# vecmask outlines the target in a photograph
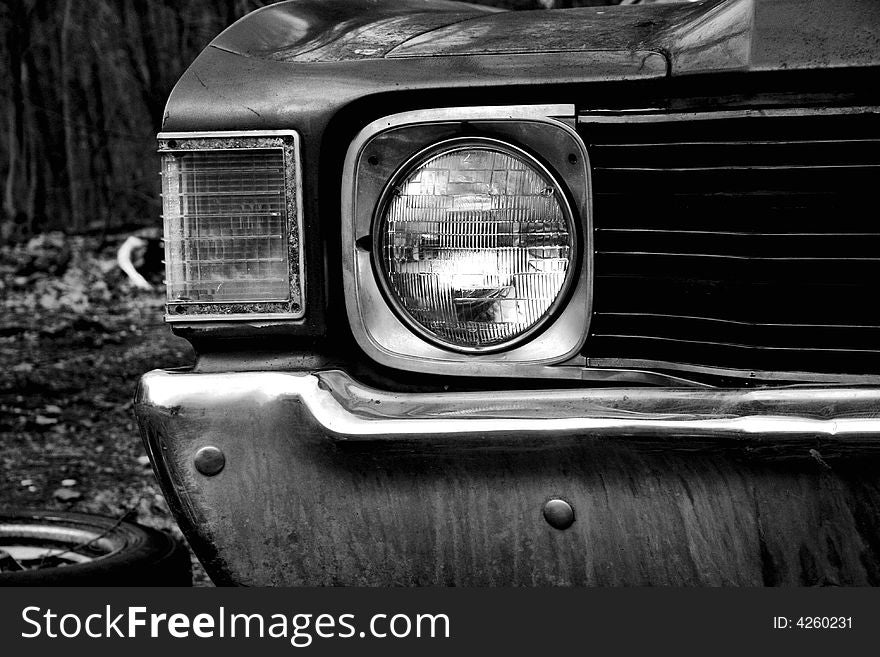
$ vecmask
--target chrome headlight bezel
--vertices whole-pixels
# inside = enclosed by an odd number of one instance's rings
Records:
[[[403,163],[388,181],[379,198],[373,215],[371,233],[374,272],[385,300],[403,323],[425,340],[450,351],[468,354],[484,354],[505,351],[530,340],[552,321],[566,300],[576,274],[580,254],[578,226],[566,191],[555,174],[535,156],[517,145],[494,137],[480,136],[461,136],[444,140],[430,145],[417,153]],[[555,197],[565,218],[572,241],[569,264],[564,281],[554,301],[543,315],[526,330],[514,335],[509,340],[482,346],[471,346],[458,344],[445,340],[429,330],[411,315],[401,302],[389,279],[390,275],[377,255],[382,251],[382,234],[389,204],[399,184],[427,162],[443,154],[450,154],[470,147],[483,148],[503,153],[520,160],[541,174],[553,187]]]
[[[579,353],[589,330],[591,302],[593,245],[588,154],[584,143],[574,128],[575,110],[573,105],[448,108],[410,111],[385,117],[368,124],[350,144],[344,164],[342,194],[342,257],[346,311],[353,336],[366,355],[380,364],[409,371],[460,376],[543,377],[580,378],[584,362]],[[420,154],[443,142],[460,137],[493,139],[519,148],[536,158],[565,192],[576,234],[575,249],[578,254],[561,300],[538,329],[502,347],[476,351],[461,351],[437,344],[409,326],[384,293],[373,260],[376,215],[380,212],[380,201],[391,180]]]

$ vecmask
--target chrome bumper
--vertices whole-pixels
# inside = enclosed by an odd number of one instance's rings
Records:
[[[145,443],[172,510],[212,576],[224,582],[259,584],[648,584],[762,583],[764,554],[776,549],[775,563],[802,560],[804,551],[828,551],[826,519],[803,515],[832,496],[844,507],[861,503],[849,489],[863,480],[842,457],[875,455],[880,444],[880,389],[799,387],[755,390],[624,388],[470,393],[388,393],[361,385],[341,371],[202,374],[156,371],[143,376],[136,397],[136,411]],[[834,556],[817,554],[814,561],[828,566],[830,580],[857,584],[867,577],[862,557],[837,545]],[[579,520],[564,532],[553,529],[540,517],[544,501],[559,496],[571,503]],[[225,455],[225,467],[215,476],[204,476],[194,464],[197,451],[214,446]],[[864,511],[833,520],[843,542],[865,532]],[[687,555],[687,569],[668,569]],[[837,482],[831,490],[821,488],[830,476]]]
[[[821,439],[830,449],[854,443],[869,445],[880,438],[880,388],[783,388],[758,390],[625,388],[590,390],[558,390],[475,393],[388,393],[361,385],[342,372],[195,374],[155,371],[143,376],[136,400],[140,408],[170,408],[178,406],[221,406],[245,401],[261,405],[282,402],[301,403],[308,422],[321,429],[329,440],[390,441],[425,437],[472,438],[540,438],[550,441],[574,434],[585,440],[594,438],[639,437],[683,441],[690,437],[727,439],[779,444],[804,439]]]

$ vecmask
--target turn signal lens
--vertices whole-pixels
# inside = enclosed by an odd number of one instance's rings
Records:
[[[270,149],[167,152],[162,156],[163,192],[165,226],[167,291],[169,302],[212,302],[285,300],[289,297],[287,229],[284,155],[281,148]]]
[[[387,191],[375,235],[377,263],[386,293],[392,298],[402,318],[417,332],[447,347],[467,352],[504,348],[524,339],[548,320],[564,295],[573,267],[575,240],[571,211],[559,185],[539,162],[520,149],[492,140],[469,140],[451,143],[416,160],[417,164],[404,169]]]

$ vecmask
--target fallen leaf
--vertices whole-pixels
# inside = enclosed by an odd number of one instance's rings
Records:
[[[63,412],[60,406],[54,405],[48,405],[44,407],[44,412],[49,415],[59,415]]]
[[[60,305],[59,301],[53,296],[49,294],[43,294],[39,299],[39,304],[43,309],[48,310],[53,310],[57,309]]]
[[[137,462],[142,466],[146,466],[150,465],[150,461],[149,457],[145,455],[142,455],[137,457]]]
[[[77,483],[78,482],[74,479],[65,479],[61,481],[61,486],[66,487],[72,487],[76,485]]]
[[[67,502],[70,501],[74,501],[78,499],[82,496],[80,492],[73,490],[69,488],[58,488],[53,493],[53,497],[58,500]]]
[[[39,414],[35,416],[35,421],[37,425],[45,426],[55,424],[58,422],[58,418],[49,417]]]

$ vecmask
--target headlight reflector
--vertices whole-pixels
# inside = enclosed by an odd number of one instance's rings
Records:
[[[522,150],[492,139],[450,141],[413,160],[415,164],[405,166],[386,191],[375,236],[376,260],[386,293],[391,297],[402,318],[419,333],[444,346],[464,351],[495,350],[522,340],[546,322],[561,301],[574,268],[575,238],[572,214],[562,189],[547,169]]]

